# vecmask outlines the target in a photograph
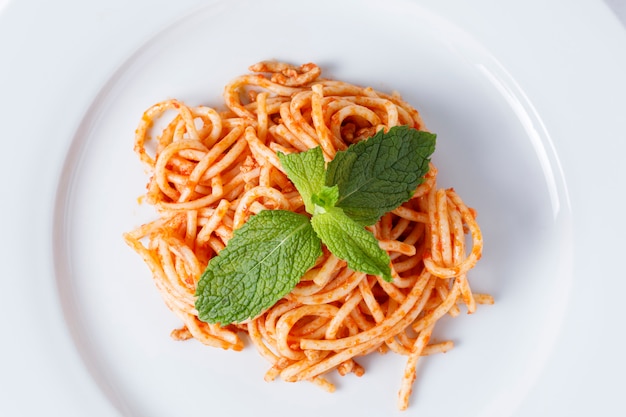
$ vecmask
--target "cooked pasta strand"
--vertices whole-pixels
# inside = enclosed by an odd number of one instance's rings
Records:
[[[253,73],[237,77],[224,87],[226,109],[219,110],[204,106],[189,106],[178,100],[164,100],[145,110],[135,132],[134,150],[150,172],[145,201],[155,206],[159,217],[123,235],[126,242],[148,265],[156,287],[168,307],[183,323],[170,334],[176,340],[196,339],[206,345],[235,350],[244,349],[243,334],[270,364],[264,380],[309,381],[332,393],[336,388],[325,376],[335,368],[340,375],[362,375],[366,369],[355,361],[356,356],[389,351],[408,356],[398,395],[398,409],[407,409],[416,376],[416,368],[419,357],[448,351],[454,344],[450,341],[428,344],[437,322],[446,316],[457,316],[463,307],[471,314],[480,304],[494,304],[492,295],[472,293],[468,273],[482,256],[483,242],[475,211],[467,206],[453,189],[437,188],[437,168],[431,163],[423,182],[416,189],[411,199],[382,217],[378,223],[369,228],[390,257],[393,282],[351,270],[344,261],[324,249],[324,254],[289,294],[255,318],[241,324],[222,326],[200,322],[194,303],[196,285],[208,262],[226,246],[233,233],[258,211],[278,209],[303,212],[304,202],[282,168],[277,153],[300,152],[319,146],[328,162],[336,153],[382,129],[400,125],[426,130],[419,112],[395,93],[389,94],[344,82],[320,78],[321,68],[311,63],[300,66],[265,60],[250,67]]]

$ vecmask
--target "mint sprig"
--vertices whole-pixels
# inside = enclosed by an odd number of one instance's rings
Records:
[[[295,287],[304,273],[314,265],[321,253],[321,242],[336,256],[346,261],[351,269],[392,280],[389,255],[379,247],[378,241],[364,226],[375,224],[382,215],[396,208],[409,199],[427,171],[431,155],[434,151],[436,135],[399,125],[386,132],[380,131],[370,138],[353,145],[336,155],[326,168],[322,151],[319,147],[304,152],[278,155],[284,169],[303,199],[306,210],[311,217],[282,210],[265,210],[253,216],[237,231],[224,249],[210,261],[197,286],[195,304],[201,320],[212,323],[237,323],[254,317],[277,302]]]

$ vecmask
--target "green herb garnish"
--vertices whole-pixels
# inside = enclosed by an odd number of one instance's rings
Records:
[[[201,320],[212,323],[235,323],[253,317],[276,302],[293,289],[300,279],[322,253],[320,241],[306,216],[283,210],[264,210],[253,216],[239,229],[235,230],[234,235],[219,255],[211,259],[198,284],[196,292],[197,297],[195,304]]]
[[[409,200],[427,172],[431,155],[434,151],[436,135],[399,125],[387,132],[380,131],[370,138],[337,153],[327,168],[320,148],[287,155],[279,153],[281,164],[303,198],[305,209],[311,217],[283,210],[265,210],[253,216],[239,229],[218,256],[211,259],[197,286],[195,304],[200,319],[206,322],[227,324],[240,322],[254,317],[274,304],[292,290],[307,270],[311,268],[322,253],[321,242],[336,256],[346,261],[350,269],[381,277],[391,282],[390,259],[387,253],[379,247],[377,239],[364,226],[373,225],[383,215]]]
[[[402,126],[390,128],[388,134],[381,130],[365,141],[358,142],[345,151],[338,152],[333,160],[329,163],[325,181],[326,185],[338,185],[340,198],[337,203],[349,217],[363,225],[372,225],[378,221],[382,215],[394,209],[409,200],[429,169],[430,155],[434,152],[436,135]]]

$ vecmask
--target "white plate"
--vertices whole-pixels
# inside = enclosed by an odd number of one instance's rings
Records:
[[[93,9],[65,0],[52,6],[42,1],[0,7],[0,52],[4,62],[16,62],[0,80],[10,95],[1,103],[9,140],[3,177],[9,184],[6,196],[16,201],[3,217],[9,233],[3,247],[8,269],[2,285],[3,327],[11,343],[3,348],[0,414],[118,415],[155,416],[217,414],[273,416],[294,415],[396,415],[489,416],[582,415],[616,409],[620,373],[626,366],[617,346],[625,340],[616,321],[620,296],[626,288],[617,265],[624,232],[618,210],[624,199],[611,188],[626,177],[617,157],[626,150],[617,133],[619,116],[626,107],[625,58],[626,34],[605,6],[528,3],[507,8],[485,1],[466,6],[461,1],[443,6],[434,1],[319,1],[314,3],[279,1],[225,1],[197,7],[192,0],[176,4],[108,2]],[[480,307],[476,314],[443,321],[436,336],[456,342],[452,352],[423,359],[408,413],[396,412],[395,401],[404,359],[392,354],[365,359],[366,376],[335,378],[339,390],[331,395],[310,384],[265,383],[262,378],[268,364],[251,348],[242,353],[214,350],[193,341],[178,344],[167,336],[179,324],[162,303],[141,260],[123,242],[120,235],[152,215],[136,203],[147,179],[132,150],[133,131],[145,107],[172,96],[192,104],[220,105],[223,85],[255,62],[268,58],[321,64],[327,76],[400,93],[421,111],[428,127],[439,135],[435,158],[442,186],[453,186],[478,213],[485,239],[485,255],[470,277],[474,289],[494,294],[497,305]],[[34,17],[35,32],[24,26]]]

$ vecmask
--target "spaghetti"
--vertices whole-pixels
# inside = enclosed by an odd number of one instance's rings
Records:
[[[221,111],[206,106],[190,107],[177,100],[162,101],[146,110],[136,131],[134,149],[151,173],[145,200],[156,208],[159,218],[123,235],[127,243],[144,259],[166,304],[184,324],[170,335],[179,341],[194,338],[207,345],[226,349],[243,350],[243,333],[271,365],[264,378],[269,381],[279,377],[286,381],[311,381],[332,392],[335,386],[324,376],[330,371],[363,375],[364,369],[356,359],[370,353],[391,351],[408,356],[398,395],[398,408],[407,409],[419,357],[450,350],[453,342],[429,343],[436,322],[445,315],[458,316],[461,303],[471,314],[479,303],[494,303],[489,295],[472,293],[466,276],[480,258],[483,245],[475,211],[466,206],[454,190],[436,188],[437,169],[432,163],[423,183],[417,187],[413,197],[369,228],[390,256],[393,282],[352,270],[327,250],[288,295],[257,317],[244,323],[223,326],[201,322],[194,306],[196,285],[209,260],[221,251],[249,216],[262,210],[280,209],[304,212],[304,203],[283,170],[276,153],[300,152],[320,145],[328,162],[336,152],[383,129],[401,124],[425,130],[420,114],[397,94],[388,94],[339,81],[323,79],[318,65],[308,64],[299,67],[277,62],[262,62],[249,67],[253,74],[242,75],[226,85],[224,94],[227,110]],[[156,137],[150,137],[156,122],[164,124]]]

